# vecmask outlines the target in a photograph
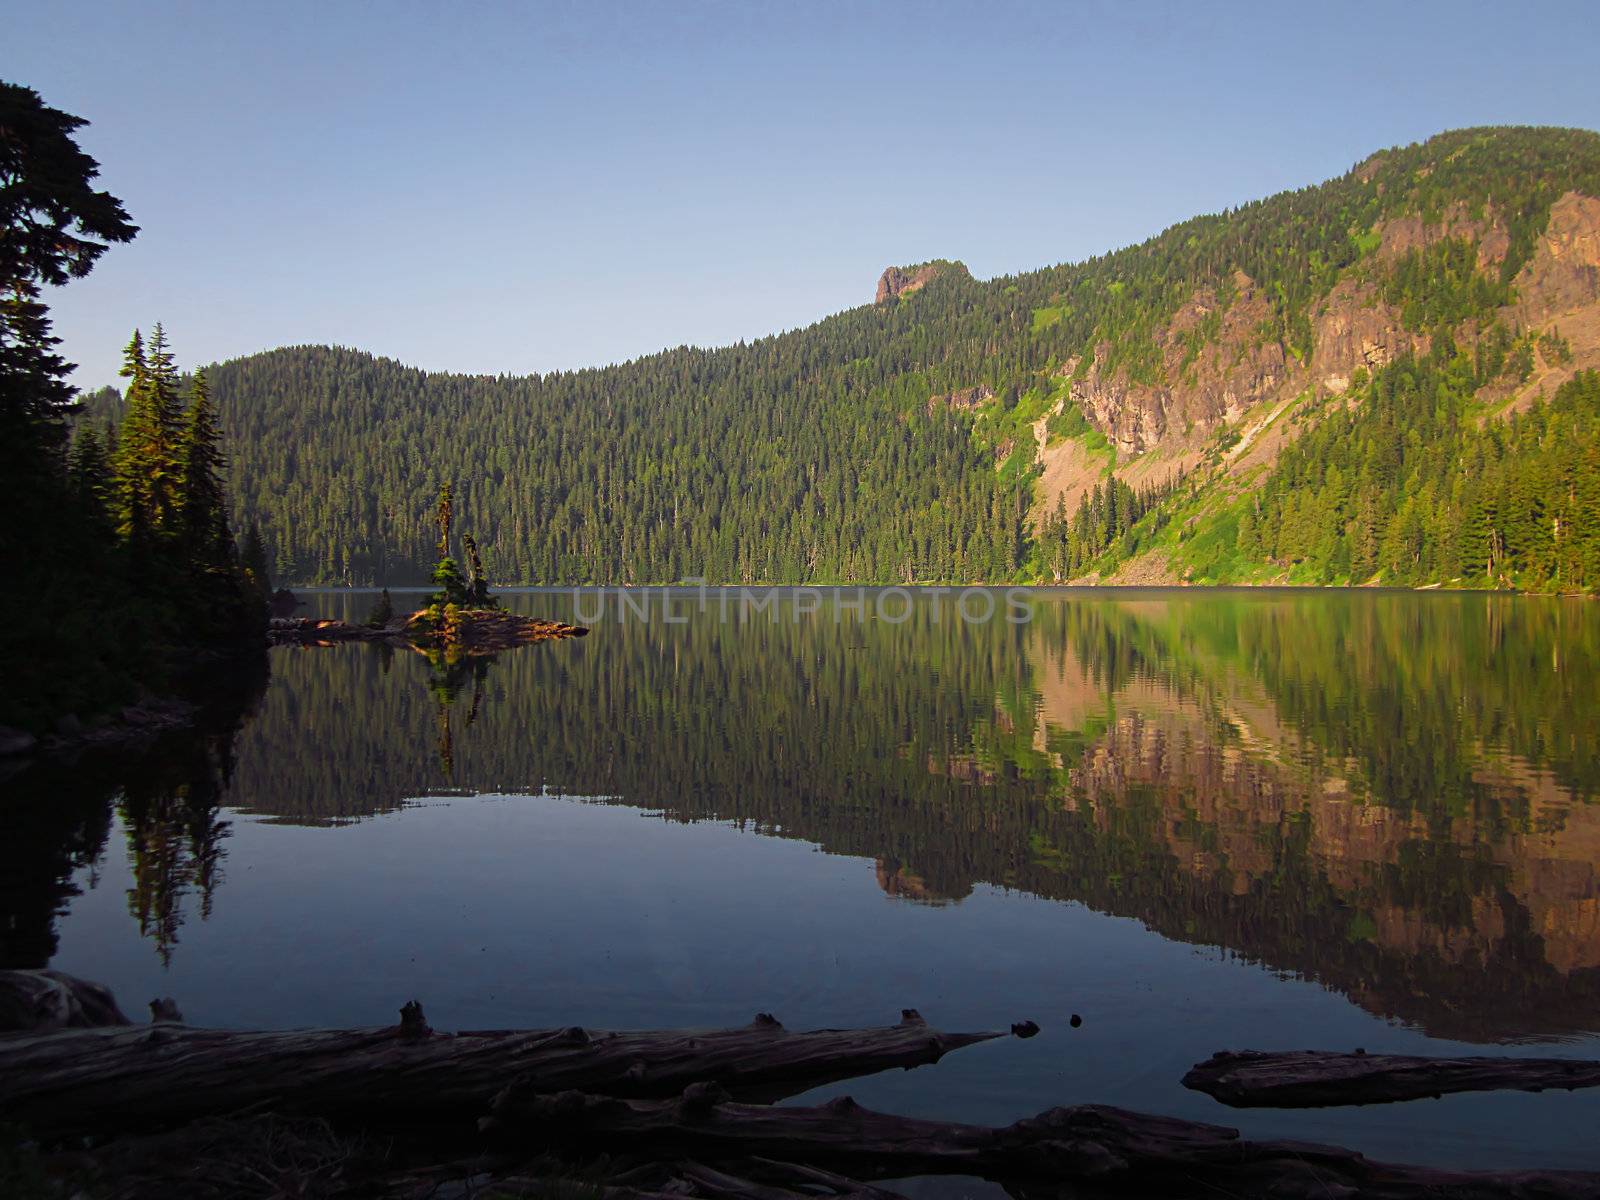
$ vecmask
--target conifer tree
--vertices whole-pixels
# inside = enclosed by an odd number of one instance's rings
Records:
[[[114,507],[118,531],[124,537],[147,534],[155,525],[155,468],[164,451],[164,434],[159,417],[151,402],[148,365],[141,332],[136,329],[124,351],[124,362],[119,374],[128,381],[124,397],[124,415],[118,434],[114,467],[115,501]]]
[[[393,618],[394,614],[393,602],[388,589],[384,588],[369,614],[366,621],[367,627],[380,628],[387,625]]]
[[[200,369],[193,378],[191,400],[177,444],[178,474],[178,527],[189,569],[231,571],[233,564],[233,543],[228,527],[221,474],[225,464],[217,418],[204,371]]]
[[[257,522],[252,521],[247,530],[241,554],[241,563],[245,580],[263,605],[270,599],[272,588],[266,548]]]
[[[52,455],[65,441],[63,418],[76,392],[65,378],[71,366],[56,353],[47,307],[39,300],[41,285],[60,286],[87,275],[111,243],[130,241],[137,231],[117,198],[93,187],[99,164],[77,146],[73,136],[87,121],[46,105],[34,90],[0,80],[0,252],[0,468],[0,472],[14,488],[53,470]]]
[[[435,520],[439,532],[438,547],[440,558],[431,575],[431,580],[440,590],[432,596],[433,603],[460,606],[469,603],[469,583],[458,564],[449,552],[450,539],[453,519],[453,487],[448,481],[442,486],[436,507]]]
[[[68,476],[82,517],[104,540],[109,540],[112,487],[110,459],[106,441],[93,423],[85,423],[79,429],[73,441],[68,460]]]
[[[5,686],[0,692],[0,722],[43,728],[59,714],[92,712],[116,697],[138,650],[118,640],[114,631],[122,594],[114,577],[114,552],[96,518],[81,502],[80,484],[92,493],[103,479],[100,457],[91,440],[78,456],[68,456],[65,420],[77,394],[66,378],[70,366],[56,351],[47,308],[39,299],[43,286],[59,286],[87,274],[111,243],[129,241],[137,231],[116,197],[92,187],[99,165],[76,145],[73,135],[86,121],[45,105],[34,90],[0,81],[0,476],[7,490],[7,519],[0,523],[0,559],[10,594],[22,599],[0,624],[0,664],[4,664]]]
[[[173,356],[161,323],[154,326],[148,352],[147,397],[153,425],[159,432],[150,463],[156,522],[162,530],[179,532],[181,499],[179,493],[182,485],[179,440],[182,433],[183,413],[179,395],[179,379]]]
[[[449,557],[450,551],[449,547],[453,516],[453,486],[447,481],[441,488],[436,510],[436,522],[439,532],[438,552],[441,559]]]
[[[468,583],[455,560],[448,555],[440,559],[432,575],[432,581],[439,590],[431,598],[433,603],[462,606],[469,602]]]

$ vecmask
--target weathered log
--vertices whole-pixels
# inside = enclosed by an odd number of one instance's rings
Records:
[[[39,1032],[58,1029],[126,1025],[131,1023],[118,1007],[110,989],[51,969],[0,971],[0,1033]]]
[[[1508,1090],[1538,1091],[1600,1086],[1600,1062],[1592,1060],[1506,1057],[1439,1057],[1310,1051],[1224,1051],[1193,1067],[1183,1078],[1183,1084],[1231,1106],[1296,1108],[1397,1102],[1471,1091]]]
[[[538,1198],[571,1194],[602,1200],[854,1200],[907,1200],[902,1194],[804,1165],[754,1160],[725,1170],[690,1161],[647,1165],[600,1182],[521,1172],[502,1174],[487,1173],[437,1180],[421,1175],[386,1186],[382,1200],[467,1200],[487,1194],[505,1200],[521,1197]]]
[[[1359,1196],[1387,1200],[1446,1195],[1465,1199],[1519,1197],[1564,1200],[1600,1196],[1600,1173],[1538,1171],[1466,1172],[1372,1162],[1354,1151],[1296,1142],[1243,1140],[1235,1129],[1093,1105],[1054,1109],[1003,1128],[914,1119],[867,1111],[846,1097],[813,1109],[735,1103],[713,1085],[695,1085],[677,1101],[642,1101],[571,1094],[499,1100],[483,1128],[498,1145],[546,1141],[572,1152],[626,1146],[628,1154],[724,1163],[756,1156],[804,1163],[868,1180],[927,1174],[975,1175],[1012,1184],[1084,1185],[1099,1194],[1182,1196],[1224,1194],[1316,1198]]]
[[[291,1196],[346,1200],[472,1200],[580,1196],[590,1200],[807,1200],[906,1200],[900,1194],[811,1167],[757,1159],[715,1167],[690,1161],[651,1162],[620,1171],[609,1159],[575,1169],[548,1155],[531,1161],[525,1155],[473,1153],[461,1158],[429,1163],[427,1146],[339,1133],[325,1121],[259,1114],[194,1122],[175,1129],[99,1142],[90,1156],[76,1142],[42,1160],[46,1174],[63,1184],[61,1194],[83,1194],[102,1200],[152,1200],[178,1196],[200,1200],[279,1200]]]
[[[0,1039],[0,1119],[23,1119],[38,1133],[151,1128],[254,1107],[290,1116],[355,1117],[366,1127],[433,1118],[473,1122],[503,1088],[515,1095],[578,1089],[591,1093],[637,1097],[677,1095],[691,1082],[716,1080],[745,1096],[770,1100],[828,1082],[896,1067],[909,1068],[936,1061],[951,1050],[1007,1035],[1000,1033],[939,1033],[908,1009],[899,1025],[884,1028],[791,1033],[766,1013],[744,1028],[701,1033],[563,1030],[434,1033],[416,1006],[407,1005],[401,1025],[377,1029],[238,1032],[171,1025],[65,1030]]]

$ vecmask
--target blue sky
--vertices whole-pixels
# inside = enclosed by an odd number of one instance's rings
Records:
[[[1593,3],[1547,4],[1274,4],[996,3],[308,4],[0,3],[0,75],[93,122],[81,139],[143,232],[86,278],[52,294],[59,333],[85,387],[111,381],[130,329],[163,320],[185,366],[300,342],[348,344],[433,369],[519,373],[596,365],[687,342],[710,345],[776,332],[867,301],[884,265],[959,257],[982,278],[1085,257],[1149,236],[1174,221],[1336,175],[1373,150],[1468,124],[1525,123],[1600,127],[1599,27]]]

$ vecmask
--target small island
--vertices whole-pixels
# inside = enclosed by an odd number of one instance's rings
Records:
[[[267,631],[269,645],[324,646],[353,641],[381,642],[421,650],[457,650],[465,654],[493,654],[516,647],[552,639],[587,636],[588,627],[511,613],[501,609],[455,608],[435,616],[432,605],[377,625],[353,624],[336,619],[310,617],[274,618]]]
[[[351,641],[373,641],[451,656],[495,654],[516,647],[554,639],[586,636],[590,630],[583,626],[504,611],[490,591],[478,546],[471,533],[461,536],[470,574],[464,573],[450,551],[453,517],[453,488],[447,482],[442,489],[436,510],[440,557],[431,577],[438,590],[427,597],[425,606],[407,614],[396,614],[389,590],[385,588],[365,622],[358,625],[336,619],[277,615],[268,623],[268,645],[322,646]],[[288,612],[295,606],[292,595],[285,593]]]

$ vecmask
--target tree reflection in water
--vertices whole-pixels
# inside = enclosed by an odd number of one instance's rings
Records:
[[[81,892],[79,878],[95,887],[116,815],[123,827],[133,883],[127,894],[128,909],[164,964],[170,962],[183,924],[185,897],[197,895],[200,919],[208,919],[223,872],[229,823],[222,815],[232,780],[236,735],[256,708],[268,684],[264,668],[209,691],[195,728],[167,735],[138,753],[86,751],[75,759],[31,763],[0,784],[0,814],[8,834],[0,843],[0,968],[45,967],[57,949],[56,919]]]

